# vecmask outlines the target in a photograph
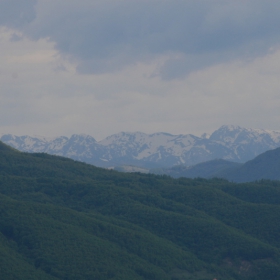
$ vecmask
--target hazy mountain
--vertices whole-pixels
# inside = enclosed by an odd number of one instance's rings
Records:
[[[200,137],[195,136],[191,134],[183,135],[173,135],[166,133],[161,133],[147,134],[139,132],[133,133],[128,133],[122,132],[108,137],[98,142],[92,137],[88,135],[74,135],[69,138],[64,136],[52,139],[40,137],[4,135],[0,138],[3,142],[21,151],[32,152],[41,152],[68,157],[77,160],[103,167],[108,167],[126,165],[131,165],[146,168],[171,167],[177,165],[193,165],[203,162],[216,159],[223,159],[236,162],[245,162],[252,159],[261,153],[280,146],[280,132],[255,129],[242,128],[238,126],[229,126],[223,126],[210,135],[204,134]]]
[[[264,179],[276,180],[280,180],[280,148],[268,151],[247,162],[241,166],[233,170],[226,170],[220,173],[221,177],[222,177],[235,182],[246,182]]]
[[[272,149],[276,148],[280,146],[280,131],[271,131],[260,129],[242,128],[238,126],[234,126],[223,126],[212,134],[208,140],[223,144],[231,150],[236,155],[239,162],[245,162],[266,151]],[[228,158],[228,160],[233,160],[233,158]],[[226,159],[225,157],[222,158]]]
[[[232,162],[221,159],[214,160],[201,163],[191,166],[184,166],[180,165],[169,168],[153,169],[149,172],[156,174],[168,175],[175,178],[183,177],[190,178],[195,178],[199,177],[204,178],[211,178],[215,177],[222,178],[235,182],[246,182],[255,181],[263,179],[274,180],[280,180],[280,147],[272,150],[267,151],[259,155],[253,159],[243,164],[241,163]],[[124,169],[121,171],[130,171],[125,169]]]
[[[221,159],[215,159],[217,160],[213,160],[205,162],[200,163],[192,166],[188,166],[180,165],[169,168],[155,169],[150,170],[151,173],[164,175],[168,175],[175,178],[183,177],[190,178],[199,178],[197,177],[206,178],[221,177],[223,173],[223,172],[235,169],[243,165],[240,163],[232,162]]]

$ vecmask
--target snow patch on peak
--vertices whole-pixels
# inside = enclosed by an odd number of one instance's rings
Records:
[[[224,125],[210,135],[205,133],[200,137],[189,134],[172,135],[172,134],[161,132],[150,134],[139,132],[121,132],[110,136],[98,142],[91,136],[86,134],[74,134],[69,138],[62,136],[54,138],[49,138],[41,136],[26,136],[2,135],[1,140],[5,143],[19,150],[29,152],[44,152],[63,156],[83,161],[99,166],[106,167],[127,164],[125,165],[154,166],[171,166],[177,164],[181,164],[192,165],[201,162],[217,158],[221,158],[233,161],[244,162],[253,158],[257,155],[263,152],[280,146],[280,132],[260,129],[245,128],[235,125]]]
[[[58,137],[48,137],[40,135],[32,135],[31,138],[37,139],[45,142],[50,142],[56,139]],[[21,136],[24,137],[28,137],[30,136]]]
[[[242,128],[240,126],[236,125],[224,125],[220,127],[217,131],[222,130],[232,131],[241,130]]]
[[[210,138],[210,134],[206,133],[203,133],[201,136],[202,139],[209,139]]]

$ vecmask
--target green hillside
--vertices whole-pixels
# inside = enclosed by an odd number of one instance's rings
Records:
[[[174,280],[191,279],[195,280],[230,279],[250,280],[267,279],[280,279],[280,182],[266,181],[244,184],[234,184],[224,180],[184,179],[174,179],[170,177],[136,173],[126,174],[100,168],[60,157],[43,154],[29,154],[16,151],[0,142],[0,279],[7,279],[112,279],[116,280],[135,279],[167,279]]]

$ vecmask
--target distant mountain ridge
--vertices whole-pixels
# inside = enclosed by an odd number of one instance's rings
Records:
[[[236,168],[232,168],[227,170],[225,170],[220,173],[221,177],[231,181],[238,182],[247,182],[265,179],[266,180],[280,180],[280,147],[272,150],[267,151],[259,155],[255,158]]]
[[[186,166],[180,165],[169,168],[165,168],[151,169],[150,172],[151,173],[163,175],[168,175],[175,178],[185,177],[188,178],[204,178],[208,179],[213,178],[222,178],[238,183],[250,182],[254,181],[263,180],[280,180],[280,147],[272,150],[267,151],[250,160],[243,164],[241,163],[232,162],[221,159],[219,159],[208,161],[191,166]],[[126,172],[132,172],[124,168],[118,170]]]
[[[191,134],[181,135],[174,135],[166,133],[161,133],[147,134],[139,132],[131,133],[121,132],[110,136],[98,142],[92,136],[86,135],[72,135],[70,138],[63,136],[52,139],[48,139],[44,137],[18,136],[8,134],[1,136],[1,141],[21,151],[30,152],[42,152],[66,157],[81,161],[102,167],[111,167],[125,165],[132,165],[144,168],[148,168],[169,167],[177,165],[194,165],[203,162],[216,159],[222,159],[235,162],[243,163],[266,151],[280,147],[280,132],[259,129],[245,128],[238,126],[228,125],[224,125],[214,132],[209,136],[205,134],[200,137]]]
[[[223,177],[224,172],[231,172],[244,164],[224,160],[222,159],[216,159],[212,160],[196,164],[197,165],[189,166],[180,165],[169,168],[150,169],[150,173],[161,175],[168,175],[174,178],[186,177],[187,178],[205,178],[207,179],[217,177]]]

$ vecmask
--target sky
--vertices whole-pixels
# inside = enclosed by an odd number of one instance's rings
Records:
[[[35,135],[51,137],[84,133],[93,136],[97,141],[120,131],[131,132],[139,131],[147,133],[164,132],[174,134],[193,134],[199,136],[204,132],[209,133],[226,124],[280,131],[280,1],[276,0],[56,0],[0,0],[0,134]]]

